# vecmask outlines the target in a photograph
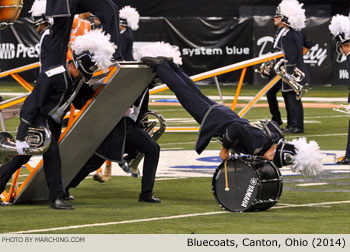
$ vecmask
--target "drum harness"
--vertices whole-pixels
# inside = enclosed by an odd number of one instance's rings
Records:
[[[266,120],[260,120],[259,123],[253,124],[254,123],[249,123],[248,126],[251,127],[261,130],[266,136],[267,140],[267,142],[263,148],[259,151],[258,150],[257,154],[262,155],[268,150],[270,149],[273,142],[271,130],[269,129],[268,125],[271,125],[277,132],[281,137],[282,138],[284,137],[282,132],[279,128],[279,127],[274,124],[275,123],[269,121],[265,119]]]

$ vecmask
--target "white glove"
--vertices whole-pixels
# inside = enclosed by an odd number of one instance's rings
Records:
[[[346,111],[350,111],[350,104],[346,107]]]
[[[17,151],[20,155],[24,155],[25,154],[24,152],[24,148],[28,148],[30,147],[27,143],[26,141],[22,141],[16,140],[16,147]]]

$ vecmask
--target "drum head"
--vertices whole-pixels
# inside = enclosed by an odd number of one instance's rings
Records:
[[[225,172],[224,163],[221,164],[216,170],[213,176],[212,185],[213,194],[220,206],[227,210],[235,212],[245,211],[249,211],[249,209],[253,204],[258,192],[259,183],[258,176],[256,172],[249,163],[238,159],[232,159],[227,161],[227,168],[228,186],[229,190],[225,190],[226,185],[225,178]]]

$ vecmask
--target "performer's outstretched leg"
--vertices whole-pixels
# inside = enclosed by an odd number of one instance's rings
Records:
[[[198,87],[196,87],[192,80],[186,78],[178,69],[175,64],[163,61],[156,67],[156,72],[160,79],[162,79],[167,85],[175,94],[177,98],[182,105],[200,125],[205,114],[210,107],[216,103],[209,99],[201,93]]]

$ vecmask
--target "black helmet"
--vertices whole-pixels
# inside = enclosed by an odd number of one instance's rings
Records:
[[[345,33],[343,32],[339,33],[336,37],[335,35],[336,45],[336,51],[341,54],[342,54],[341,47],[342,44],[348,42],[350,42],[350,37],[346,37]]]
[[[296,153],[295,146],[292,144],[288,143],[283,139],[281,139],[277,144],[277,145],[273,159],[273,163],[279,168],[283,167],[284,166],[292,164],[293,158],[293,157]]]
[[[119,21],[119,25],[125,26],[126,28],[127,24],[127,20],[123,18],[120,18]]]
[[[98,66],[92,60],[92,55],[87,51],[85,51],[78,55],[76,55],[73,51],[73,61],[75,66],[81,74],[84,81],[87,82],[92,78],[93,74],[98,68]]]

